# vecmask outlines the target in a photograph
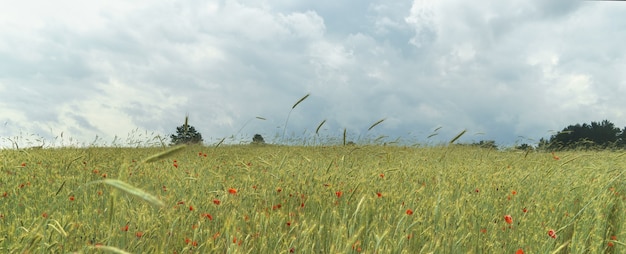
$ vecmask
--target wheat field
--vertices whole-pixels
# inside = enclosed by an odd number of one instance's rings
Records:
[[[0,178],[0,252],[7,253],[625,253],[626,158],[624,151],[575,151],[552,154],[541,152],[501,151],[454,145],[415,148],[394,146],[224,146],[217,147],[187,146],[164,148],[69,148],[26,150],[0,150],[1,167]]]

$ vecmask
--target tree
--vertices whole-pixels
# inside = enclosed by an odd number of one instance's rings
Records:
[[[551,136],[549,141],[545,144],[546,148],[557,149],[596,148],[607,148],[614,147],[624,141],[619,139],[624,136],[623,132],[608,120],[604,120],[601,122],[595,122],[581,124],[570,125],[557,134]]]
[[[172,145],[185,144],[191,144],[189,143],[195,144],[203,142],[202,136],[194,127],[188,124],[188,117],[186,117],[185,122],[182,126],[176,127],[176,134],[173,134],[170,136]]]
[[[264,138],[259,134],[255,134],[253,138],[252,144],[265,144]]]

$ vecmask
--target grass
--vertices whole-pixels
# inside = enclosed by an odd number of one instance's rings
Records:
[[[457,145],[417,148],[386,146],[330,146],[308,147],[264,146],[222,146],[218,148],[198,146],[163,148],[71,148],[24,150],[0,150],[0,252],[9,253],[102,253],[291,253],[516,253],[520,248],[526,253],[624,253],[626,239],[624,214],[626,194],[624,152],[564,152],[558,154],[558,160],[550,153],[489,150]],[[548,236],[548,230],[555,230],[556,238]],[[512,217],[511,225],[505,221],[504,215]]]

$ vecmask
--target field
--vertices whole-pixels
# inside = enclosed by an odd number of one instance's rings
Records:
[[[423,148],[376,146],[289,147],[264,145],[213,147],[193,146],[176,148],[168,153],[165,148],[74,148],[11,150],[0,150],[0,252],[7,253],[380,253],[626,253],[626,206],[626,152],[580,151],[552,153],[491,150],[465,146],[442,146]]]

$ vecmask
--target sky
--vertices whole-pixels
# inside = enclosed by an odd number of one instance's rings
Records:
[[[493,140],[502,146],[537,142],[572,124],[608,119],[622,129],[626,124],[626,17],[626,3],[618,1],[526,0],[499,1],[419,0],[327,0],[305,1],[281,0],[185,0],[89,1],[69,0],[47,1],[24,0],[4,4],[0,11],[0,148],[18,146],[115,145],[149,144],[160,138],[169,144],[169,137],[188,115],[190,125],[201,133],[206,144],[215,144],[224,138],[231,143],[251,142],[253,134],[260,133],[269,143],[304,142],[332,142],[341,139],[345,128],[349,140],[364,142],[373,140],[419,144],[444,144],[464,129],[468,131],[458,142]],[[293,105],[306,94],[311,95],[292,109]],[[369,130],[370,125],[382,119],[386,120]],[[316,135],[315,130],[323,120],[327,120]]]

